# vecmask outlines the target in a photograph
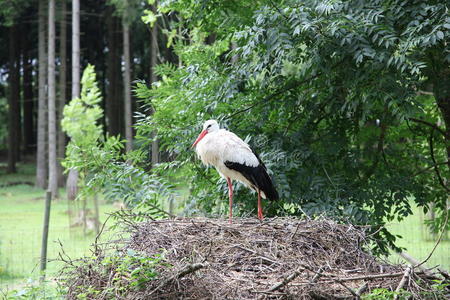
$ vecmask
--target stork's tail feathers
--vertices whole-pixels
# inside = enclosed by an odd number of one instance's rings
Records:
[[[270,200],[278,200],[279,196],[274,186],[273,182],[267,172],[266,168],[262,162],[256,167],[247,166],[247,165],[234,162],[226,161],[225,166],[240,173],[252,184],[252,188],[256,190],[259,189],[264,193],[265,197]]]
[[[277,191],[274,185],[272,180],[268,174],[264,166],[261,165],[257,167],[261,170],[256,171],[258,175],[257,175],[255,179],[255,182],[251,182],[264,193],[267,199],[272,200],[278,200],[279,196]]]

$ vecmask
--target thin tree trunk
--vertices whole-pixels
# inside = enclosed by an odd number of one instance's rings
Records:
[[[80,19],[80,4],[79,0],[72,0],[72,66],[72,82],[71,95],[72,99],[80,97]],[[79,175],[78,171],[70,168],[66,183],[67,192],[68,196],[68,202],[71,198],[75,199],[76,195],[69,194],[74,191],[78,192],[78,179]]]
[[[125,117],[124,115],[125,123],[125,137],[127,141],[126,146],[126,151],[128,152],[132,150],[133,141],[132,130],[132,113],[131,92],[131,88],[130,75],[131,71],[130,60],[130,44],[129,25],[125,14],[123,24],[123,35],[124,57],[124,77],[123,75],[124,83],[124,107]]]
[[[60,162],[64,159],[66,138],[60,124],[63,117],[63,112],[64,106],[66,102],[66,83],[67,75],[66,77],[67,65],[67,36],[66,15],[67,13],[66,0],[62,0],[60,14],[61,12],[60,25],[60,63],[61,61],[59,76],[59,97],[57,114],[57,143],[58,175],[58,186],[64,186],[64,178],[63,169]]]
[[[23,39],[22,41],[23,45],[22,50],[23,55],[22,57],[23,79],[23,103],[23,126],[24,148],[26,152],[30,151],[33,147],[35,143],[34,126],[34,116],[33,112],[34,108],[33,92],[32,67],[33,69],[32,63],[30,57],[31,48],[28,39]],[[27,31],[31,29],[28,24],[22,28]]]
[[[108,50],[107,55],[107,67],[106,74],[108,86],[107,87],[105,109],[106,107],[107,130],[110,135],[117,135],[121,133],[120,127],[121,111],[120,99],[119,91],[120,85],[119,81],[120,69],[119,42],[116,34],[119,32],[117,19],[113,14],[113,10],[112,6],[108,6],[107,9],[107,46]]]
[[[436,102],[441,112],[445,125],[445,134],[446,132],[445,140],[447,155],[447,166],[450,171],[450,71],[448,68],[440,73],[435,75],[433,79],[433,91]],[[449,178],[444,178],[445,182],[448,186]]]
[[[95,218],[95,228],[96,234],[97,236],[100,232],[100,224],[99,213],[100,215],[99,208],[99,203],[98,196],[96,193],[93,197],[94,206]]]
[[[36,171],[36,186],[42,188],[46,188],[47,178],[47,168],[48,166],[46,160],[47,157],[46,152],[46,131],[47,117],[46,112],[47,108],[46,99],[46,76],[47,72],[46,57],[46,51],[45,47],[46,41],[46,0],[39,0],[38,34],[38,48],[39,80],[38,103],[38,119],[37,142]]]
[[[8,108],[8,158],[7,173],[16,173],[16,163],[18,159],[18,154],[20,150],[20,86],[19,53],[18,55],[19,43],[17,25],[12,25],[9,32],[9,72],[8,83],[9,87]]]
[[[48,189],[51,191],[53,199],[58,197],[57,166],[56,123],[56,98],[55,75],[55,0],[49,0],[48,31],[48,120],[49,164],[49,176]]]
[[[157,64],[157,58],[159,53],[158,44],[158,30],[156,22],[152,28],[151,35],[151,58],[150,60],[151,76],[150,80],[152,84],[157,81],[157,76],[155,72],[155,68]],[[152,167],[159,163],[159,142],[156,138],[157,133],[153,131],[153,135],[152,133],[154,139],[151,146],[151,155]],[[156,12],[156,8],[157,2],[152,6],[152,11]]]
[[[80,96],[80,4],[79,0],[72,0],[72,99],[76,98]]]
[[[446,95],[443,93],[436,95],[436,100],[442,114],[445,125],[445,131],[446,135],[445,140],[447,156],[447,164],[449,171],[450,169],[450,87],[448,87],[446,91],[448,94]],[[449,178],[444,178],[445,182],[449,188]],[[448,80],[449,85],[450,84],[450,80]]]

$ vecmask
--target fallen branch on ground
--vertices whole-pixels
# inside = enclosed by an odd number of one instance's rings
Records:
[[[406,282],[410,277],[410,275],[412,271],[412,266],[410,266],[406,268],[403,276],[400,282],[395,291],[396,293],[395,297],[394,295],[394,300],[398,299],[399,293],[400,291],[404,286]]]
[[[173,275],[167,279],[163,281],[152,291],[147,295],[149,296],[151,295],[166,285],[170,282],[176,280],[174,279],[179,279],[191,273],[195,272],[200,269],[205,267],[206,265],[207,264],[196,263],[194,264],[190,264],[181,269],[179,272]]]

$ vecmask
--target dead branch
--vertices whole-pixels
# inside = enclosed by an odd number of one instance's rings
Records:
[[[399,272],[397,273],[390,273],[380,274],[370,275],[360,276],[354,277],[340,278],[341,281],[346,281],[365,280],[373,280],[385,278],[390,278],[399,277],[405,274],[403,273],[405,272]],[[415,273],[417,274],[424,274],[423,270],[418,272]]]
[[[365,283],[359,288],[358,289],[356,292],[356,293],[358,296],[358,297],[362,295],[363,293],[367,291],[368,287],[368,283],[367,282],[363,282]]]
[[[190,264],[181,269],[181,270],[167,279],[162,281],[155,289],[148,294],[148,296],[152,295],[153,294],[160,289],[172,281],[176,280],[174,279],[179,279],[191,273],[195,272],[200,269],[205,267],[206,265],[207,264],[196,263],[194,264]]]
[[[403,288],[407,280],[409,280],[411,272],[412,272],[412,266],[410,266],[406,268],[403,276],[395,291],[396,293],[394,297],[394,300],[397,300],[401,289]]]
[[[274,285],[269,289],[265,292],[272,292],[277,290],[285,286],[290,282],[300,275],[301,270],[297,270],[288,276],[283,279],[284,280]]]

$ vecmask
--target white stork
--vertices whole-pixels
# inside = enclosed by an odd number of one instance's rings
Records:
[[[209,120],[204,123],[202,131],[192,145],[204,164],[214,166],[221,176],[227,180],[229,192],[229,222],[232,223],[232,209],[233,197],[232,180],[238,180],[257,192],[258,196],[258,217],[261,221],[263,217],[261,202],[261,197],[265,199],[278,200],[278,194],[269,175],[265,166],[256,153],[241,139],[235,134],[224,129],[220,129],[216,120]]]

